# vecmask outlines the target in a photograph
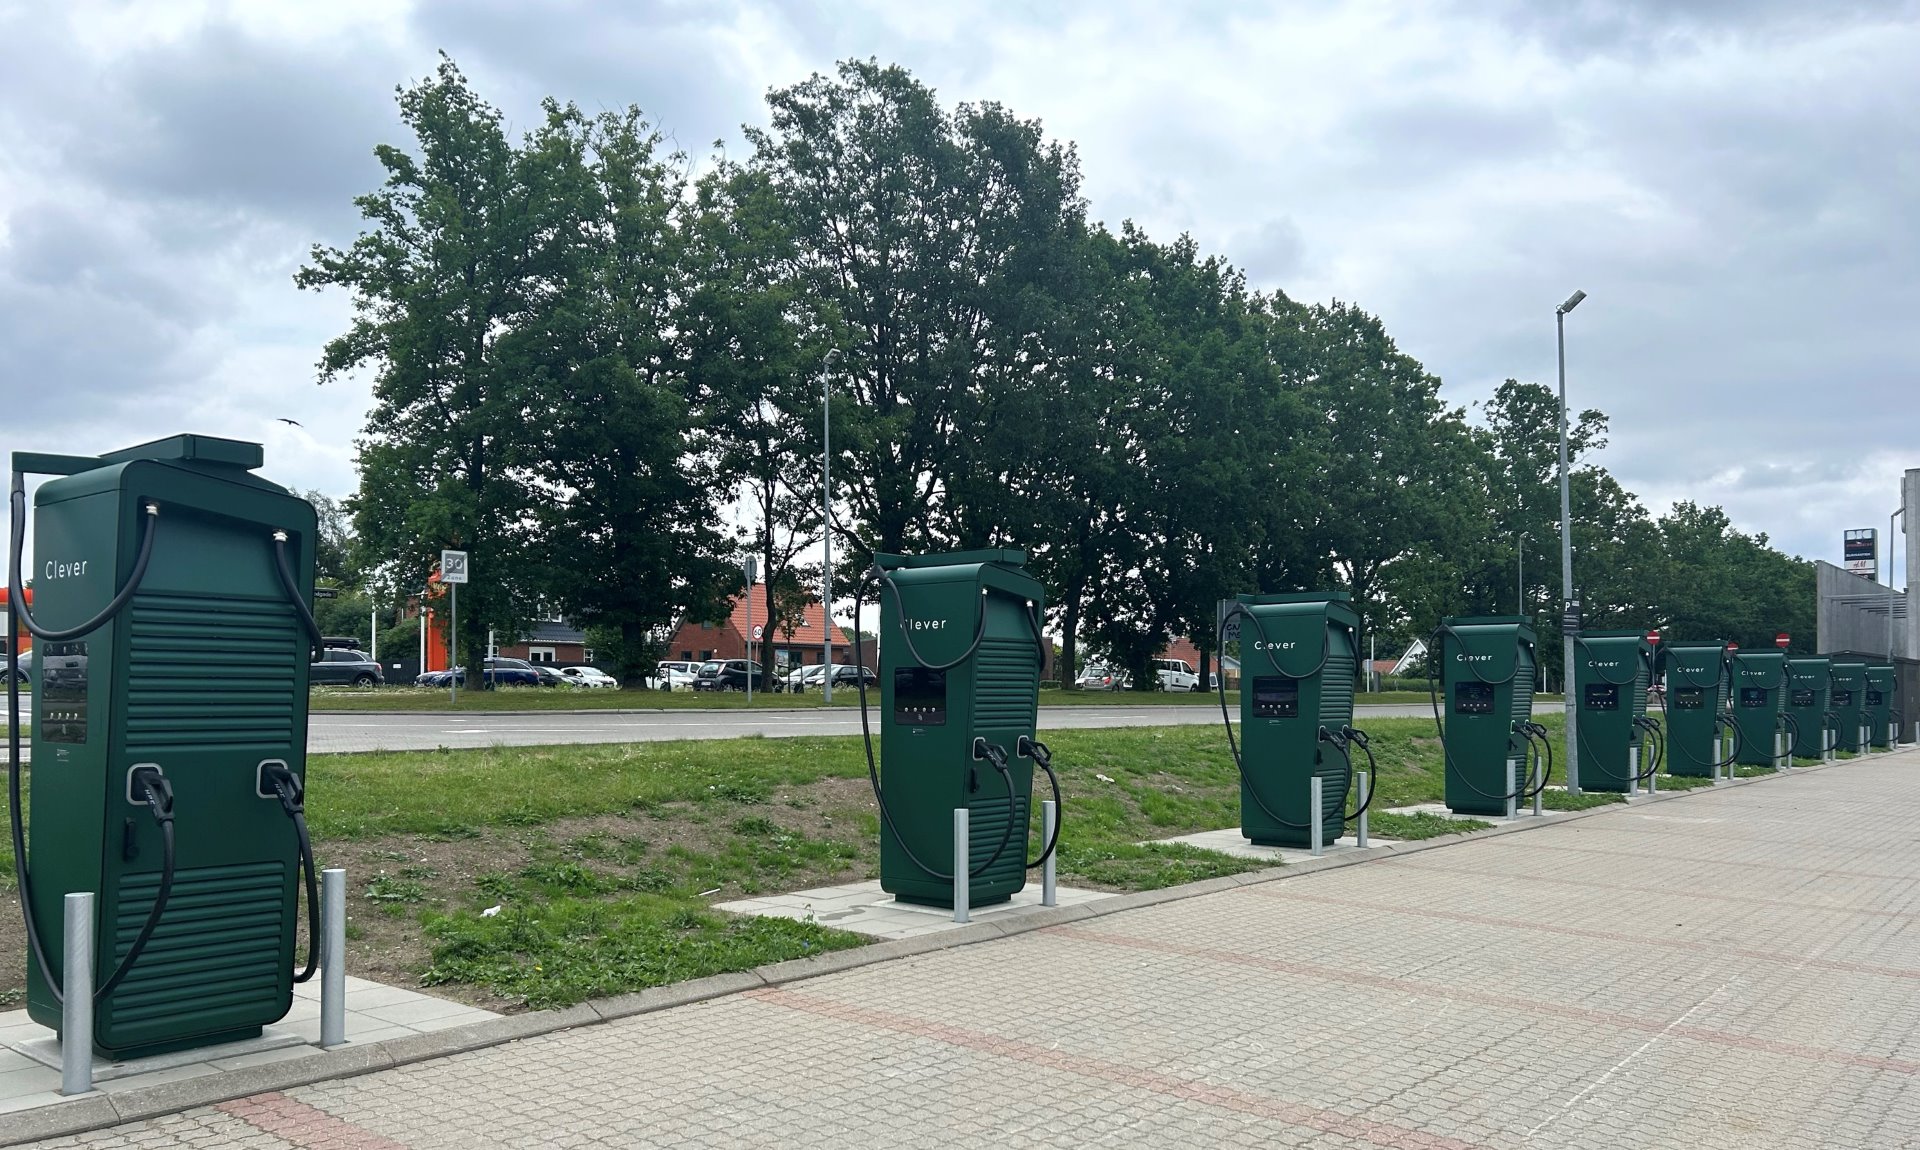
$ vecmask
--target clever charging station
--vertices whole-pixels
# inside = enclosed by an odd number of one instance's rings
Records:
[[[1730,669],[1732,692],[1732,719],[1738,733],[1735,762],[1746,765],[1778,767],[1791,764],[1793,725],[1798,721],[1787,709],[1789,686],[1788,660],[1784,650],[1742,650],[1734,654]]]
[[[61,1030],[66,996],[91,995],[94,1051],[118,1059],[250,1038],[288,1014],[295,982],[313,974],[294,970],[300,872],[306,870],[310,938],[318,938],[312,866],[302,814],[309,660],[318,634],[310,612],[316,515],[309,502],[251,473],[264,462],[260,445],[186,434],[91,458],[18,452],[12,458],[9,624],[24,623],[38,641],[40,676],[33,698],[31,818],[23,820],[18,686],[10,686],[12,837],[29,938],[27,1008],[34,1022]],[[94,895],[94,984],[78,986],[64,977],[63,903],[70,892]],[[51,475],[35,493],[32,615],[21,604],[26,474]]]
[[[1225,650],[1230,623],[1237,620],[1240,649],[1240,736],[1236,746],[1222,681],[1219,688],[1222,718],[1241,778],[1241,829],[1255,845],[1310,847],[1339,840],[1345,823],[1357,818],[1370,800],[1370,793],[1352,815],[1346,813],[1347,797],[1354,783],[1352,748],[1358,746],[1371,758],[1365,734],[1352,726],[1358,621],[1346,592],[1238,596],[1222,613],[1219,649]],[[1320,781],[1318,810],[1313,805],[1313,779]]]
[[[1835,746],[1837,750],[1855,753],[1862,753],[1867,747],[1865,695],[1867,686],[1867,664],[1857,660],[1836,660],[1831,667],[1830,705],[1835,726]]]
[[[1831,661],[1828,657],[1808,657],[1786,660],[1787,698],[1784,712],[1792,722],[1792,757],[1824,758],[1832,726],[1829,697]]]
[[[1534,798],[1544,790],[1551,767],[1551,747],[1544,728],[1532,720],[1532,700],[1537,662],[1537,642],[1530,621],[1521,616],[1445,617],[1427,645],[1439,667],[1430,664],[1429,683],[1445,766],[1444,791],[1446,805],[1454,813],[1512,815],[1518,802]]]
[[[1586,790],[1627,792],[1657,769],[1658,740],[1649,737],[1655,729],[1645,715],[1654,662],[1654,647],[1642,630],[1589,630],[1576,637],[1577,658],[1575,662],[1581,785]]]
[[[859,687],[870,782],[881,814],[881,888],[902,901],[949,907],[955,903],[956,810],[966,810],[967,905],[975,906],[1005,901],[1025,886],[1026,870],[1043,864],[1057,845],[1059,824],[1037,860],[1026,862],[1033,767],[1038,764],[1049,775],[1059,811],[1059,790],[1045,745],[1036,740],[1037,694],[1046,649],[1041,624],[1043,587],[1026,570],[1023,550],[993,549],[917,556],[879,554],[861,583],[878,582],[881,608],[879,671],[882,740],[878,766],[874,756],[864,680]]]
[[[1865,698],[1863,708],[1871,745],[1874,749],[1883,750],[1891,749],[1895,741],[1894,722],[1894,694],[1896,689],[1895,670],[1891,663],[1867,664],[1865,679]]]
[[[1733,649],[1725,641],[1669,643],[1664,650],[1665,693],[1664,708],[1668,755],[1667,772],[1677,776],[1717,778],[1739,754],[1738,732],[1725,712]],[[1724,751],[1723,729],[1733,738],[1734,750]]]

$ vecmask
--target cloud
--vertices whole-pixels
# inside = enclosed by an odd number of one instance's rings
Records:
[[[12,407],[0,446],[100,451],[180,426],[269,439],[269,472],[297,486],[349,491],[366,381],[315,388],[311,364],[348,319],[346,298],[293,291],[289,278],[312,242],[347,243],[360,226],[350,198],[377,185],[372,145],[405,142],[391,99],[447,50],[516,128],[530,126],[547,94],[596,110],[635,103],[693,155],[763,119],[763,93],[855,56],[902,63],[949,101],[994,99],[1078,145],[1094,218],[1135,220],[1162,239],[1187,231],[1268,286],[1304,300],[1350,299],[1375,312],[1463,405],[1507,378],[1554,380],[1553,307],[1577,286],[1591,295],[1566,324],[1572,400],[1607,410],[1614,424],[1604,462],[1657,510],[1676,499],[1722,501],[1740,525],[1810,554],[1835,555],[1837,525],[1878,522],[1912,453],[1910,412],[1920,353],[1906,332],[1920,304],[1919,169],[1920,5],[1633,0],[1431,5],[1301,3],[1230,11],[1203,4],[785,4],[768,0],[518,3],[360,0],[284,7],[198,2],[0,7],[0,370]]]

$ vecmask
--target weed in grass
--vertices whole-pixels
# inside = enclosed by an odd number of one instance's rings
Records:
[[[518,887],[512,876],[500,871],[492,871],[477,875],[474,880],[474,886],[479,893],[493,903],[504,903],[518,896]]]
[[[560,892],[583,895],[607,893],[617,888],[618,884],[576,862],[554,861],[542,861],[529,864],[521,870],[521,876],[533,882]]]
[[[740,835],[758,837],[777,835],[780,831],[780,827],[767,818],[756,816],[738,819],[732,826],[733,833]]]
[[[642,869],[628,876],[625,881],[626,888],[636,891],[654,893],[664,893],[675,888],[676,882],[672,875],[660,870],[652,869]]]
[[[1626,798],[1623,794],[1611,792],[1585,791],[1578,795],[1573,795],[1564,791],[1550,790],[1541,794],[1542,804],[1545,809],[1560,811],[1576,811],[1625,802]]]
[[[400,877],[408,879],[430,880],[439,877],[439,872],[436,868],[422,864],[413,864],[399,868],[398,873]]]
[[[17,1005],[24,1000],[24,989],[16,987],[0,991],[0,1007],[11,1007]]]
[[[405,862],[411,857],[408,853],[397,850],[376,848],[363,853],[363,858],[367,861],[392,861]]]
[[[570,857],[583,859],[604,860],[618,858],[621,853],[621,845],[605,832],[597,832],[572,839],[562,847],[562,853]]]
[[[708,789],[711,798],[747,805],[759,804],[765,802],[768,796],[767,787],[757,781],[727,780],[711,785]]]
[[[344,932],[345,938],[349,941],[358,941],[365,937],[364,929],[359,925],[353,921],[349,921],[344,928]]]
[[[1388,811],[1376,811],[1369,814],[1369,826],[1370,834],[1389,839],[1410,841],[1464,833],[1488,828],[1493,824],[1477,819],[1458,819],[1430,812],[1400,813]]]
[[[442,824],[435,825],[425,833],[425,837],[433,841],[445,842],[478,838],[481,832],[474,826],[463,824]]]
[[[370,881],[364,892],[365,898],[380,903],[420,903],[426,899],[425,885],[417,880],[400,878],[381,872]]]
[[[425,930],[433,942],[432,965],[422,974],[422,984],[473,983],[536,1008],[560,1007],[599,997],[860,945],[867,941],[859,936],[806,923],[764,918],[735,918],[698,910],[656,896],[634,895],[607,904],[563,898],[536,908],[510,908],[489,919],[465,912],[429,918]]]

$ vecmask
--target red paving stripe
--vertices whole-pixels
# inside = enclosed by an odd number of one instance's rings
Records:
[[[1364,1119],[1330,1110],[1216,1086],[967,1029],[778,988],[745,991],[745,996],[771,1005],[895,1033],[925,1038],[965,1049],[1247,1115],[1275,1120],[1321,1133],[1362,1141],[1391,1150],[1475,1150],[1475,1144],[1414,1128]]]
[[[1417,863],[1409,859],[1387,857],[1375,861],[1381,865],[1405,867],[1427,873],[1471,876],[1514,880],[1616,892],[1676,897],[1741,905],[1908,920],[1914,917],[1913,911],[1858,908],[1739,895],[1718,894],[1680,886],[1648,886],[1538,875],[1516,870],[1485,869]]]
[[[285,1140],[304,1150],[410,1150],[406,1145],[354,1125],[316,1108],[277,1092],[273,1092],[220,1104],[217,1109],[244,1121],[261,1131]]]
[[[1372,975],[1299,961],[1259,957],[1240,953],[1101,932],[1078,927],[1044,927],[1042,933],[1106,945],[1200,959],[1374,989],[1521,1012],[1665,1036],[1686,1037],[1714,1044],[1857,1068],[1883,1070],[1909,1075],[1920,1075],[1920,1062],[1856,1054],[1694,1026],[1679,1025],[1622,1014],[1389,976]]]
[[[1709,941],[1688,941],[1585,928],[1562,926],[1538,921],[1335,898],[1286,891],[1269,886],[1249,888],[1252,893],[1269,898],[1471,924],[1533,931],[1573,937],[1610,941],[1689,952],[1706,949],[1737,956],[1795,966],[1906,979],[1920,979],[1920,969],[1884,966],[1733,947]]]

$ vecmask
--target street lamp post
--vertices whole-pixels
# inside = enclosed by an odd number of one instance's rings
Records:
[[[1574,644],[1579,606],[1574,590],[1571,555],[1568,456],[1569,421],[1567,405],[1564,324],[1565,316],[1586,298],[1584,290],[1576,290],[1556,311],[1560,421],[1558,443],[1563,594],[1563,701],[1565,716],[1566,788],[1570,795],[1579,794],[1577,717],[1575,694],[1575,663]]]
[[[1904,504],[1889,515],[1889,530],[1887,538],[1888,565],[1887,572],[1887,600],[1888,604],[1887,651],[1888,663],[1892,664],[1894,658],[1895,634],[1894,616],[1896,603],[1894,577],[1894,542],[1895,538],[1894,525],[1895,521],[1903,518],[1907,509]],[[1912,582],[1912,575],[1909,570],[1908,577]],[[1913,608],[1909,605],[1910,615]]]
[[[823,619],[823,702],[831,704],[833,675],[831,617],[832,587],[831,536],[830,423],[830,385],[831,369],[841,356],[838,348],[828,350],[823,360],[822,374],[823,428],[823,448],[822,525],[823,547],[822,615]]]

